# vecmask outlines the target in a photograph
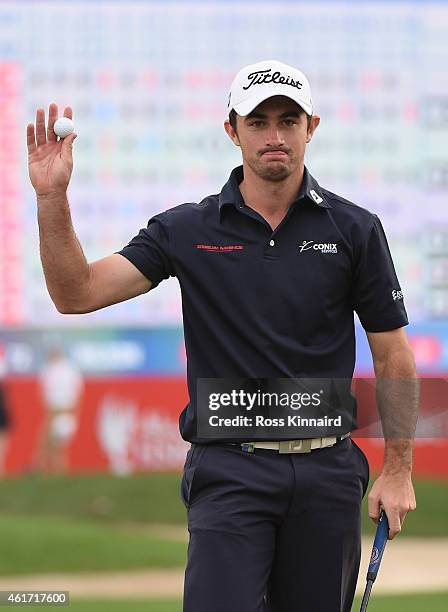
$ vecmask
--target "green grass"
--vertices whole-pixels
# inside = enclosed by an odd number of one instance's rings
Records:
[[[163,523],[182,525],[186,524],[186,512],[179,495],[180,481],[180,474],[152,474],[123,477],[100,474],[83,476],[55,477],[30,476],[0,481],[0,515],[40,517],[52,516],[94,520],[104,525],[131,522],[142,524]],[[417,499],[417,510],[409,514],[400,537],[412,536],[433,537],[448,536],[448,522],[446,518],[446,509],[448,505],[448,482],[418,480],[414,482]],[[375,527],[374,523],[367,516],[367,494],[364,500],[363,531],[367,534],[373,534]]]
[[[182,612],[182,601],[128,600],[71,600],[69,610],[73,612]],[[424,610],[432,612],[445,612],[448,608],[448,593],[425,594],[404,596],[383,597],[372,595],[368,608],[368,612],[420,612]],[[356,599],[352,609],[355,612],[359,610],[360,600]],[[54,607],[42,606],[40,610],[54,610]],[[66,609],[62,606],[61,610]]]
[[[69,572],[147,568],[169,568],[186,566],[186,544],[162,539],[144,534],[137,534],[117,527],[99,525],[85,520],[76,520],[68,518],[44,517],[31,518],[24,516],[0,516],[0,576],[36,573]]]
[[[124,477],[100,474],[82,476],[30,476],[0,481],[0,514],[14,514],[40,516],[54,515],[81,518],[99,519],[103,522],[130,521],[145,523],[161,523],[184,524],[186,520],[186,511],[180,499],[180,474],[164,474],[136,475]]]
[[[373,593],[369,602],[368,608],[368,612],[422,612],[422,610],[430,612],[445,612],[448,608],[448,592],[443,593],[435,593],[412,595],[405,595],[385,597],[378,596]],[[352,608],[353,612],[358,611],[360,606],[360,600],[356,600]],[[173,607],[170,612],[182,609]],[[160,612],[169,612],[161,607]],[[158,609],[154,608],[154,612]],[[92,612],[95,609],[91,608]]]

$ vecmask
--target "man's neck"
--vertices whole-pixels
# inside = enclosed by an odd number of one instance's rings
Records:
[[[303,164],[298,170],[283,181],[277,182],[270,181],[263,179],[257,175],[246,165],[243,166],[244,178],[239,187],[246,205],[254,209],[269,222],[273,220],[276,226],[287,212],[296,198],[303,180],[304,170]]]

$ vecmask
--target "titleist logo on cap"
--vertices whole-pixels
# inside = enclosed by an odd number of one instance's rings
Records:
[[[297,103],[311,117],[313,110],[310,86],[306,75],[298,69],[276,60],[265,60],[242,68],[235,77],[231,85],[228,108],[234,110],[238,115],[246,116],[250,113],[261,103],[270,97],[279,96],[285,96]]]
[[[262,70],[250,73],[247,78],[249,82],[248,85],[242,87],[244,90],[248,90],[252,85],[258,85],[268,83],[275,83],[289,85],[296,88],[300,90],[303,85],[299,80],[295,81],[289,76],[283,76],[278,70],[271,74],[272,69],[268,69],[266,70]]]

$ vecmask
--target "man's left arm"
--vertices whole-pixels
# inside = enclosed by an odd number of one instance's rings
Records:
[[[366,332],[372,354],[376,380],[377,403],[382,425],[385,442],[384,465],[381,473],[375,482],[368,496],[369,516],[378,523],[381,507],[385,509],[389,522],[389,539],[393,539],[400,530],[408,512],[416,509],[415,494],[411,478],[413,455],[414,438],[418,414],[419,388],[413,353],[403,328],[380,332]]]

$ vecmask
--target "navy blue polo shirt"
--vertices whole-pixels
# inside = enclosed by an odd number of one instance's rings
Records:
[[[321,187],[305,168],[303,180],[296,198],[282,221],[274,231],[261,215],[244,203],[239,187],[243,177],[243,166],[234,169],[220,194],[207,196],[200,203],[184,203],[154,216],[120,253],[135,265],[152,283],[153,288],[170,276],[177,276],[181,289],[190,401],[179,417],[181,437],[193,443],[207,443],[211,441],[197,436],[196,402],[197,378],[352,378],[355,360],[354,310],[366,331],[379,332],[402,327],[408,323],[401,290],[381,223],[376,215]]]

